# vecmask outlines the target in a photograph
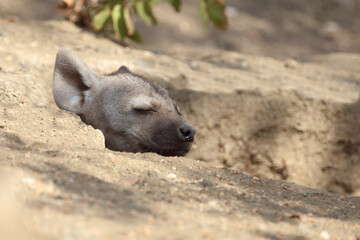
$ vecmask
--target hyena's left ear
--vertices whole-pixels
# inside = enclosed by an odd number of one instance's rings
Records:
[[[57,53],[54,72],[53,77],[53,93],[55,101],[58,107],[62,109],[70,111],[76,113],[81,113],[82,107],[85,100],[85,96],[84,92],[89,89],[95,84],[97,80],[97,76],[88,66],[69,50],[63,48]]]
[[[126,66],[122,66],[115,72],[113,73],[116,74],[123,74],[128,73],[133,74]]]

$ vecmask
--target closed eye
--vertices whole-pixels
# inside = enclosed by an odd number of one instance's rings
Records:
[[[177,112],[181,117],[182,115],[182,114],[180,110],[179,106],[175,105],[175,108]]]
[[[133,108],[134,111],[141,114],[147,114],[157,112],[155,109],[151,108]]]

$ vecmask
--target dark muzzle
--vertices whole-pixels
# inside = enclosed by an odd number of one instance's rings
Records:
[[[192,142],[196,133],[196,129],[191,125],[187,123],[182,123],[177,130],[178,132],[178,136],[181,141],[188,142]]]

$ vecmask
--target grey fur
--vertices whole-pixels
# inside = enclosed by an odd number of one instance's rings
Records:
[[[69,50],[62,48],[57,54],[53,78],[53,93],[55,101],[59,108],[78,114],[84,122],[102,131],[105,137],[106,147],[112,150],[134,152],[145,152],[150,151],[165,155],[184,155],[190,150],[192,141],[196,131],[192,126],[183,120],[176,104],[169,96],[166,90],[157,84],[133,73],[123,65],[115,72],[108,75],[97,75],[83,62]]]

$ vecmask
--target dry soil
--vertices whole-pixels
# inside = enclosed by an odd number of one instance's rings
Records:
[[[318,48],[318,40],[305,29],[293,27],[310,39],[306,46],[286,44],[290,41],[280,35],[268,33],[275,38],[267,45],[265,40],[259,37],[255,50],[238,48],[227,50],[220,44],[228,38],[235,42],[235,36],[248,36],[246,31],[240,34],[233,30],[219,39],[211,35],[218,32],[202,33],[210,39],[202,44],[185,37],[185,42],[175,46],[162,35],[163,45],[142,46],[145,50],[122,46],[64,21],[55,20],[50,8],[45,8],[54,2],[29,1],[40,9],[50,9],[38,15],[24,10],[24,1],[4,1],[0,3],[0,171],[2,178],[0,186],[0,230],[7,239],[261,239],[360,239],[360,160],[360,104],[358,100],[360,79],[359,32],[355,28],[359,22],[358,16],[350,13],[359,6],[358,1],[331,1],[343,12],[336,12],[334,19],[345,33],[333,41],[345,41],[350,48],[327,48],[325,43]],[[102,133],[86,125],[75,115],[58,109],[53,100],[51,89],[52,72],[56,53],[61,46],[71,49],[98,73],[110,73],[122,65],[163,85],[179,103],[186,119],[197,127],[198,133],[192,150],[186,158],[164,157],[152,153],[136,154],[109,151],[105,148]],[[314,15],[318,2],[311,9],[309,1],[293,1],[291,5],[283,1],[275,1],[279,8],[303,12],[286,23],[291,25],[295,21],[319,28],[315,23],[327,22],[326,14]],[[229,1],[235,18],[249,19],[251,1]],[[277,22],[270,22],[277,15],[276,9],[272,9],[260,23],[252,18],[246,22],[254,27],[269,24],[276,26]],[[352,51],[353,53],[330,53],[338,51]],[[354,25],[346,25],[351,19]]]

